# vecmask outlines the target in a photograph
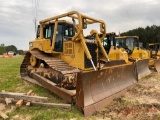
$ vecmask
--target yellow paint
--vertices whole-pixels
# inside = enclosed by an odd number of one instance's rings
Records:
[[[136,59],[148,59],[149,58],[149,54],[148,54],[147,50],[144,50],[140,48],[139,49],[136,47],[134,47],[134,49],[131,55],[128,56]]]
[[[85,68],[85,60],[84,62],[85,53],[89,60],[92,60],[92,57],[88,48],[86,44],[86,40],[83,34],[83,25],[82,18],[85,19],[86,19],[86,23],[87,25],[90,24],[99,23],[100,27],[99,26],[100,30],[99,31],[101,32],[102,36],[101,38],[98,37],[97,36],[94,44],[98,44],[97,40],[98,41],[102,41],[106,35],[106,26],[104,22],[104,21],[92,18],[82,14],[76,11],[71,11],[71,12],[60,15],[54,17],[48,18],[44,20],[40,21],[40,36],[34,40],[32,41],[30,41],[30,45],[29,49],[30,51],[34,50],[38,50],[43,51],[46,53],[50,54],[54,57],[59,57],[71,66],[84,70],[93,70],[93,66],[92,66],[89,68]],[[70,40],[65,41],[64,39],[63,44],[63,51],[61,52],[56,52],[55,53],[54,48],[56,37],[56,32],[58,28],[58,24],[64,24],[66,23],[74,25],[73,22],[74,21],[69,21],[63,20],[61,19],[66,17],[68,17],[71,19],[69,20],[75,19],[79,22],[76,22],[75,29],[76,32],[74,36],[70,38]],[[49,24],[51,23],[54,24],[54,31],[52,39],[52,43],[50,39],[45,39],[43,35],[44,29],[43,27]],[[96,53],[98,54],[97,49],[96,48]],[[104,53],[107,57],[107,55],[104,51]],[[101,49],[104,49],[102,46]]]
[[[118,48],[113,46],[111,46],[108,56],[109,56],[109,59],[114,60],[125,60],[126,63],[128,63],[128,55],[126,51],[122,48]]]

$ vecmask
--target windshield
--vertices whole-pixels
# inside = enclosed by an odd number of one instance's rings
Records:
[[[139,48],[143,48],[143,43],[139,43]]]
[[[114,45],[113,44],[114,35],[109,35],[111,34],[107,35],[106,36],[102,42],[101,42],[104,47],[104,49],[105,49],[107,53],[109,53],[110,47]]]
[[[119,47],[123,47],[123,49],[126,45],[125,40],[125,38],[116,38],[116,46]]]
[[[133,51],[134,47],[138,47],[139,46],[138,39],[139,38],[129,37],[131,38],[126,38],[126,45],[129,50]],[[142,45],[142,44],[141,43],[141,45]]]
[[[105,46],[107,45],[107,38],[104,38],[103,42],[102,40],[102,45]]]
[[[133,50],[136,43],[135,44],[135,39],[133,38],[126,38],[126,47],[130,50],[132,51]]]
[[[129,52],[127,53],[132,53],[132,52],[134,48],[134,47],[138,47],[138,39],[133,37],[128,37],[126,38],[116,38],[116,45],[117,47],[121,47],[127,50]]]
[[[150,45],[149,48],[152,50],[159,50],[160,49],[160,45],[158,44],[152,44],[154,45]]]
[[[108,53],[110,48],[109,41],[108,42],[107,38],[106,36],[102,42],[101,42],[106,52]]]

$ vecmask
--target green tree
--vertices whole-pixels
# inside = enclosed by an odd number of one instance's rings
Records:
[[[22,50],[17,50],[17,52],[19,55],[23,55],[24,51]]]
[[[7,52],[12,51],[17,53],[17,48],[13,45],[8,45],[10,46],[6,46],[5,48]]]
[[[4,43],[3,45],[2,43],[0,46],[0,55],[2,55],[5,51],[6,53],[5,47]]]
[[[144,28],[141,27],[131,30],[128,31],[120,34],[123,36],[123,35],[128,36],[139,36],[140,42],[141,42],[145,45],[143,46],[146,47],[148,43],[157,43],[159,42],[160,44],[160,26],[152,25],[153,26],[148,26]]]

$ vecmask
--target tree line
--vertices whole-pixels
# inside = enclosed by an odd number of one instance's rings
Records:
[[[15,47],[17,46],[12,45],[6,46],[4,44],[0,44],[0,55],[2,55],[4,53],[11,51],[15,52],[14,53],[22,55],[24,52],[23,50],[19,50]]]
[[[152,25],[153,26],[148,26],[144,28],[140,27],[132,30],[126,31],[128,32],[121,33],[121,36],[139,36],[140,43],[141,42],[142,42],[144,47],[145,47],[149,44],[147,43],[160,43],[160,26]]]

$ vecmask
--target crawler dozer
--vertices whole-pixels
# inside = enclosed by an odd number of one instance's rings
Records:
[[[150,43],[149,45],[148,43],[148,48],[150,57],[149,64],[149,68],[156,70],[158,72],[160,72],[160,43]]]
[[[128,53],[123,49],[119,49],[116,45],[115,33],[113,32],[109,32],[111,33],[106,33],[106,36],[102,42],[102,44],[104,48],[107,53],[110,60],[111,61],[117,61],[118,64],[128,64],[132,63],[128,60]],[[102,58],[103,60],[103,55]]]
[[[109,65],[113,66],[116,65],[129,64],[132,62],[128,61],[128,53],[124,50],[117,48],[115,39],[115,33],[113,32],[110,33],[106,33],[106,36],[102,42],[101,42],[107,54],[110,61],[111,62],[107,62],[106,64],[106,61],[105,57],[104,57],[102,52],[100,48],[99,51],[99,59],[100,57],[99,62],[101,63],[105,63],[106,66]],[[91,39],[92,37],[93,36],[88,36],[86,37]],[[102,34],[100,34],[99,37],[102,37]]]
[[[119,64],[112,65],[106,52],[104,48],[101,43],[106,35],[106,28],[105,23],[101,20],[95,19],[82,14],[76,11],[72,11],[67,13],[66,13],[40,21],[40,25],[38,26],[37,33],[35,40],[29,42],[29,50],[26,54],[20,68],[21,77],[25,80],[40,85],[58,95],[66,101],[75,105],[82,110],[85,116],[91,115],[92,114],[104,107],[108,104],[114,99],[118,97],[126,91],[124,90],[132,85],[137,82],[137,74],[136,67],[134,63],[126,65]],[[97,24],[100,26],[100,30],[91,29],[90,34],[93,38],[86,38],[84,35],[84,30],[88,30],[88,26],[91,24]],[[103,63],[100,63],[99,53],[99,49],[101,50],[104,57]],[[101,37],[97,36],[102,33]]]
[[[137,36],[121,36],[119,37],[114,38],[116,39],[116,46],[120,48],[122,48],[127,52],[129,57],[129,61],[136,61],[136,65],[138,74],[138,79],[140,79],[145,76],[150,74],[152,72],[149,69],[148,65],[149,61],[149,55],[147,51],[147,50],[144,49],[138,46],[140,45],[139,41],[139,37]]]

